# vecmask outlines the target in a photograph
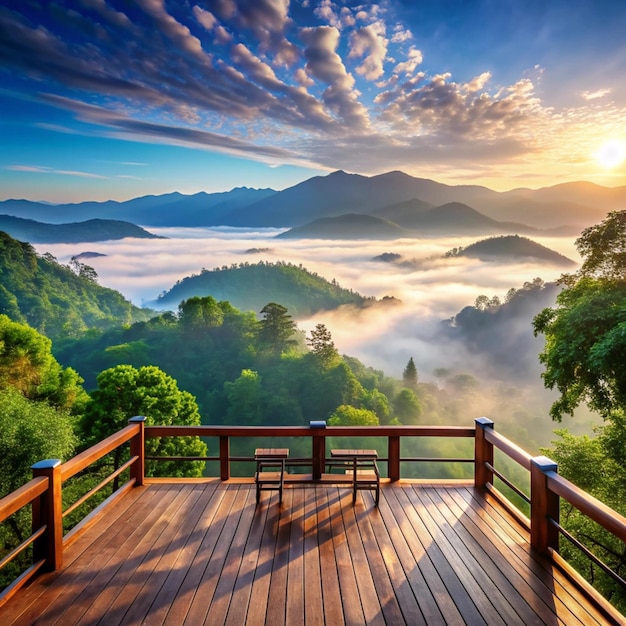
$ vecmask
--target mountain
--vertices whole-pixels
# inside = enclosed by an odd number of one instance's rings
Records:
[[[332,217],[348,213],[371,214],[383,207],[418,198],[424,202],[436,205],[455,200],[469,201],[477,195],[481,196],[496,193],[484,187],[472,186],[462,186],[452,187],[427,179],[414,178],[402,172],[396,171],[370,177],[338,171],[325,176],[314,177],[258,202],[232,216],[236,221],[235,226],[257,226],[290,227],[299,226],[323,217]]]
[[[83,222],[63,224],[52,224],[39,222],[29,219],[24,219],[0,214],[0,230],[6,232],[13,238],[32,243],[67,243],[92,242],[123,239],[128,237],[137,238],[161,238],[131,223],[117,220],[92,219]]]
[[[542,229],[568,227],[578,233],[584,228],[603,219],[608,211],[626,209],[626,186],[609,188],[585,182],[567,183],[534,190],[521,188],[501,193],[479,185],[449,185],[395,171],[369,177],[337,171],[325,176],[316,176],[283,190],[238,188],[221,193],[185,195],[176,193],[138,198],[124,202],[86,202],[78,204],[53,205],[22,200],[8,200],[0,203],[0,213],[54,223],[84,220],[92,218],[121,219],[146,226],[169,226],[202,227],[217,226],[290,228],[303,225],[318,219],[348,214],[368,214],[401,224],[404,207],[389,208],[407,202],[419,203],[421,208],[438,207],[451,203],[463,203],[489,218],[501,222],[515,222]]]
[[[256,226],[291,227],[300,226],[324,217],[334,217],[348,213],[370,214],[404,225],[401,220],[413,211],[455,203],[466,204],[487,217],[499,222],[512,222],[540,229],[569,227],[569,231],[580,232],[584,227],[602,220],[608,211],[626,208],[626,186],[611,189],[587,183],[571,183],[537,190],[519,189],[507,192],[497,192],[486,187],[475,185],[447,185],[428,179],[412,177],[402,172],[396,171],[370,177],[338,171],[325,176],[314,177],[249,206],[230,216],[230,224],[234,226]],[[414,205],[399,206],[412,201]]]
[[[198,227],[223,225],[225,216],[261,199],[274,195],[275,191],[271,189],[251,189],[244,186],[227,192],[211,193],[202,192],[192,195],[186,195],[176,192],[157,196],[149,195],[122,202],[113,201],[99,202],[86,202],[74,204],[59,204],[55,205],[24,200],[7,200],[0,203],[0,213],[57,224],[94,218],[111,219],[120,219],[147,226],[167,226]]]
[[[21,242],[0,231],[0,312],[21,323],[26,323],[52,339],[76,336],[91,328],[100,330],[151,318],[156,312],[135,307],[118,292],[101,286],[92,280],[79,276],[68,267],[60,264],[50,255],[38,256],[30,244]]]
[[[235,307],[241,310],[258,312],[269,302],[279,303],[286,307],[294,317],[305,317],[321,310],[330,310],[346,304],[361,306],[368,302],[368,299],[352,291],[340,287],[335,281],[330,282],[318,275],[307,271],[303,267],[281,262],[275,263],[261,263],[255,264],[244,263],[223,269],[203,270],[201,274],[184,278],[150,305],[160,309],[176,309],[181,301],[196,296],[211,296],[219,301],[227,300]]]
[[[335,217],[321,218],[305,225],[293,228],[276,236],[276,238],[325,239],[367,239],[371,240],[382,239],[395,239],[412,236],[410,232],[394,223],[373,216],[356,214],[348,214]]]
[[[376,215],[393,221],[404,228],[415,230],[422,234],[443,234],[450,235],[480,233],[484,234],[505,232],[528,233],[537,230],[523,224],[500,222],[484,215],[466,204],[459,202],[450,202],[440,206],[432,207],[427,203],[415,199],[377,210]]]
[[[573,266],[577,264],[561,254],[518,234],[485,239],[472,244],[464,248],[460,248],[450,252],[446,256],[459,256],[479,259],[485,261],[522,261],[528,259],[538,260],[561,266]]]

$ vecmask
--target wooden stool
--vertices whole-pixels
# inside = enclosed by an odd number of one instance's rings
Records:
[[[255,478],[256,488],[256,503],[260,503],[260,492],[263,490],[279,490],[279,503],[282,503],[282,495],[284,482],[285,466],[285,462],[289,454],[289,449],[285,448],[258,448],[255,450],[256,470]]]
[[[357,490],[364,489],[375,490],[375,504],[378,508],[379,503],[380,489],[380,476],[376,461],[377,457],[377,451],[372,449],[368,450],[356,449],[333,449],[331,452],[331,458],[345,462],[346,470],[346,474],[352,474],[353,502],[353,506],[356,501]]]

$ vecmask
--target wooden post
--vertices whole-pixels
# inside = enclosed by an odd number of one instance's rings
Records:
[[[135,486],[143,486],[145,474],[145,424],[146,418],[143,416],[135,416],[129,419],[129,424],[139,424],[139,433],[130,440],[130,453],[131,457],[138,457],[130,470],[130,476],[135,479]]]
[[[311,432],[312,438],[312,480],[320,480],[325,469],[326,461],[326,451],[325,436],[322,434],[318,434],[320,430],[324,434],[326,427],[326,420],[319,420],[315,421],[310,421],[309,427],[315,432]]]
[[[221,435],[219,438],[219,446],[220,468],[220,478],[224,481],[230,479],[230,447],[229,436],[225,435]]]
[[[388,477],[391,482],[400,481],[400,436],[394,436],[388,436]]]
[[[33,508],[33,531],[46,525],[46,532],[35,542],[34,555],[35,560],[46,558],[45,570],[53,571],[60,569],[63,561],[63,527],[62,502],[61,459],[49,459],[38,462],[31,466],[33,477],[45,476],[49,479],[48,489],[40,497],[39,502]]]
[[[494,452],[493,445],[487,441],[485,435],[486,429],[494,429],[494,422],[486,417],[480,417],[475,420],[476,427],[475,438],[475,469],[474,486],[477,488],[483,488],[488,484],[493,482],[493,472],[486,466],[486,462],[493,467],[494,459]]]
[[[549,555],[550,548],[558,552],[559,535],[558,528],[549,521],[552,520],[559,522],[559,496],[548,489],[547,480],[549,472],[557,472],[558,466],[555,462],[544,456],[531,458],[531,547],[545,555]]]

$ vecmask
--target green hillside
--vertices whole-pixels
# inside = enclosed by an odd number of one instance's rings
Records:
[[[140,238],[161,238],[132,223],[124,221],[103,219],[93,219],[81,222],[61,224],[53,224],[40,222],[30,219],[26,219],[5,215],[0,215],[0,229],[16,239],[36,243],[68,243],[91,242],[122,239],[127,237]]]
[[[447,253],[448,257],[459,256],[479,259],[485,261],[523,261],[529,259],[539,260],[562,266],[574,266],[574,262],[561,254],[527,238],[517,235],[506,235],[482,240],[463,248],[455,249]]]
[[[149,319],[155,312],[135,307],[117,291],[97,285],[95,271],[79,262],[74,265],[79,274],[66,266],[60,264],[50,255],[38,256],[31,244],[19,242],[0,230],[0,312],[19,322],[26,323],[52,339],[78,335],[90,328],[102,329],[127,323]]]
[[[201,274],[184,278],[162,295],[152,304],[160,309],[167,308],[175,310],[180,302],[194,296],[211,296],[219,301],[228,301],[239,310],[259,312],[268,302],[276,302],[285,306],[294,317],[303,317],[321,310],[329,310],[345,304],[362,305],[368,300],[359,294],[339,286],[335,281],[329,282],[324,278],[299,266],[283,262],[271,263],[262,262],[255,264],[244,263],[212,270],[203,270]]]

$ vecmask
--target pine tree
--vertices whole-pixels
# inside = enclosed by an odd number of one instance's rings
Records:
[[[417,370],[412,357],[411,356],[403,372],[403,382],[404,386],[410,389],[416,389],[418,382],[418,375]]]

